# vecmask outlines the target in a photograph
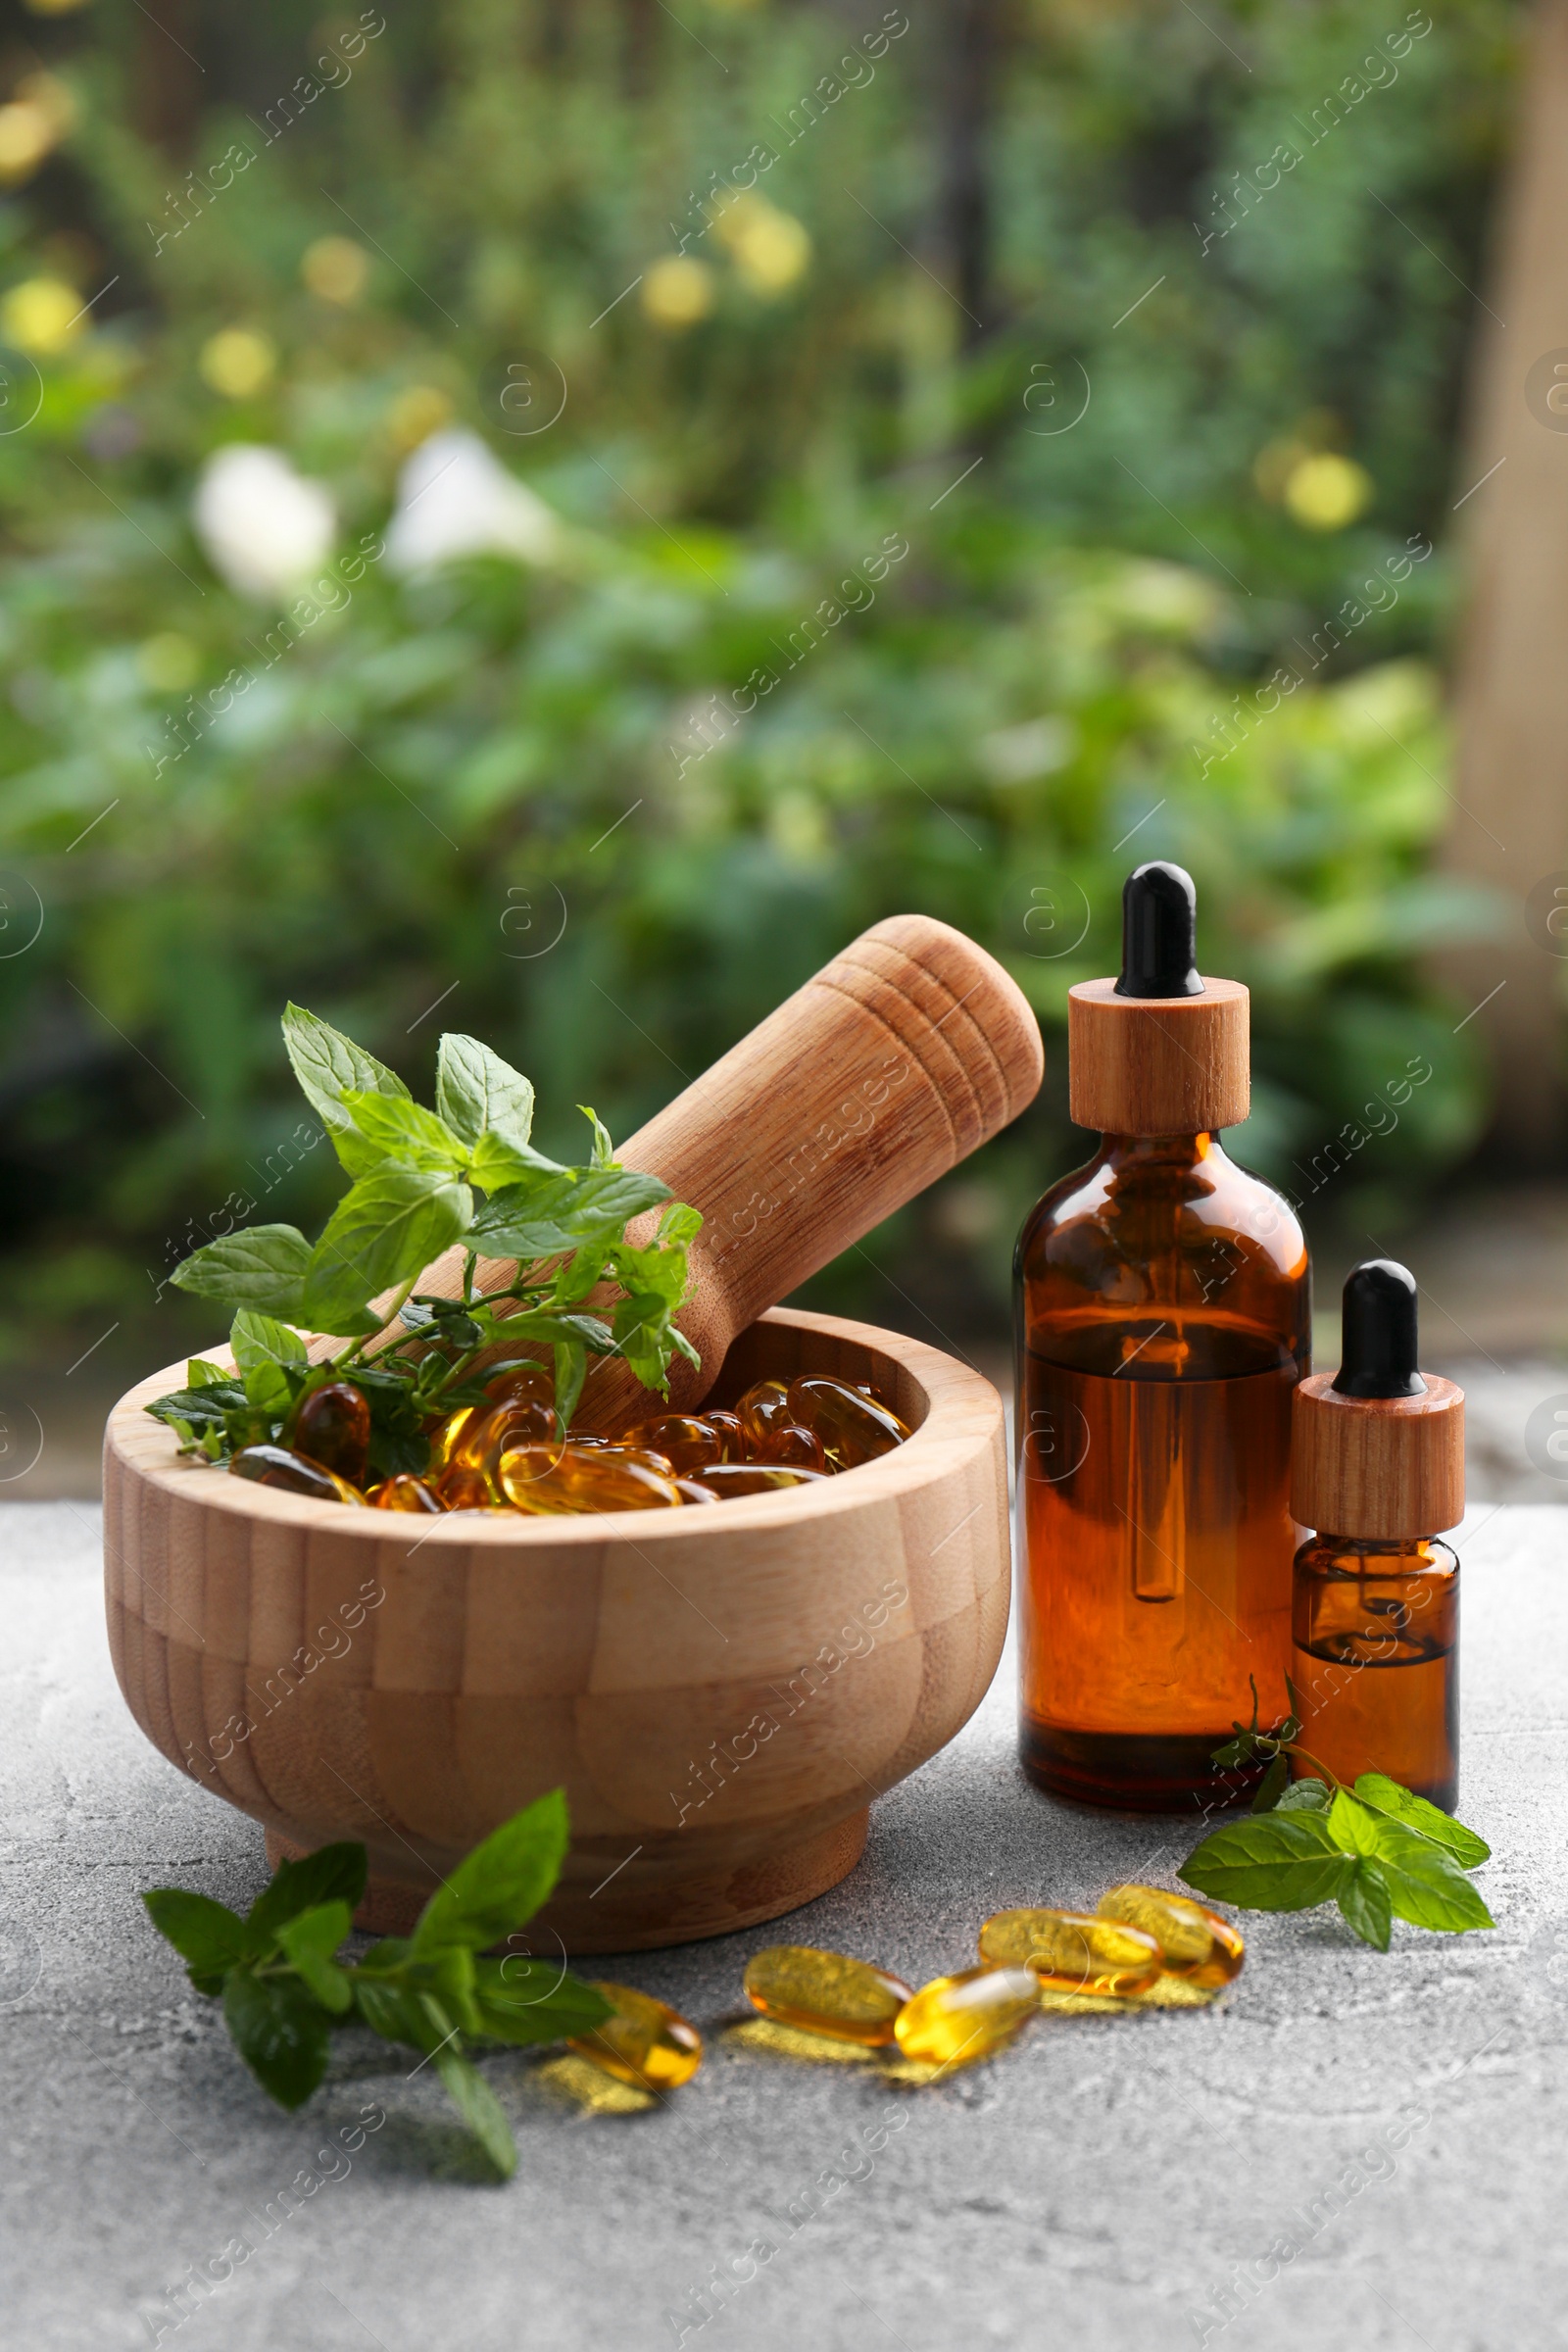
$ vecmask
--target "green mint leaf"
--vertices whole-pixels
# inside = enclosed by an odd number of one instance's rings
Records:
[[[202,1980],[199,1989],[216,1990],[220,1980],[231,1969],[254,1956],[259,1946],[252,1931],[234,1912],[213,1898],[179,1888],[159,1888],[143,1892],[142,1899],[156,1928],[184,1959],[193,1981]]]
[[[587,1372],[587,1350],[580,1338],[559,1342],[554,1348],[555,1404],[562,1425],[568,1429],[579,1402]]]
[[[416,1297],[407,1301],[399,1311],[398,1319],[408,1331],[448,1343],[460,1353],[478,1348],[490,1335],[490,1325],[494,1318],[477,1315],[459,1300],[437,1300]]]
[[[427,1903],[411,1939],[414,1956],[424,1959],[454,1944],[477,1951],[506,1937],[535,1913],[554,1887],[570,1839],[564,1793],[558,1788],[516,1814],[470,1853]]]
[[[521,1149],[528,1147],[534,1109],[534,1089],[529,1081],[479,1041],[462,1034],[443,1034],[439,1043],[436,1099],[442,1120],[471,1146],[477,1146],[488,1130],[500,1140]]]
[[[472,1951],[465,1945],[453,1944],[416,1961],[422,1981],[428,1973],[428,1985],[457,2026],[464,2032],[478,2032],[478,2022],[475,2001],[475,1965]]]
[[[178,1287],[195,1296],[216,1298],[226,1305],[292,1319],[298,1314],[312,1250],[303,1234],[292,1226],[276,1224],[245,1228],[198,1249],[175,1269],[171,1279]]]
[[[1374,1853],[1388,1881],[1394,1914],[1415,1925],[1442,1932],[1456,1933],[1493,1928],[1495,1924],[1478,1889],[1448,1853],[1422,1835],[1350,1799],[1356,1813],[1341,1817],[1350,1836],[1370,1836],[1376,1842],[1366,1849]]]
[[[1203,1840],[1181,1867],[1178,1877],[1199,1891],[1242,1908],[1288,1911],[1309,1908],[1335,1897],[1350,1866],[1318,1815],[1275,1812],[1230,1824]]]
[[[330,2016],[302,1983],[289,1977],[260,1978],[248,1967],[229,1972],[223,1986],[224,2019],[242,2058],[265,2090],[285,2109],[297,2109],[320,2083],[329,2057]]]
[[[473,1146],[470,1171],[474,1182],[490,1193],[515,1184],[530,1182],[539,1175],[559,1175],[566,1172],[562,1165],[493,1130],[485,1130]]]
[[[318,2001],[329,2011],[342,2016],[353,2006],[353,1985],[348,1974],[334,1963],[334,1956],[353,1925],[350,1905],[340,1898],[308,1910],[282,1924],[277,1931],[278,1945]]]
[[[521,1311],[506,1319],[504,1333],[508,1340],[535,1340],[552,1347],[567,1339],[581,1341],[583,1345],[596,1352],[608,1352],[612,1345],[611,1330],[600,1318],[582,1314],[560,1313],[548,1308]]]
[[[1392,1924],[1392,1900],[1389,1881],[1380,1862],[1364,1852],[1358,1855],[1337,1891],[1336,1899],[1343,1915],[1360,1938],[1385,1953],[1389,1948]]]
[[[371,1424],[368,1459],[369,1469],[386,1477],[402,1472],[419,1476],[429,1465],[430,1442],[423,1428],[421,1407],[407,1380],[393,1375],[366,1375],[357,1367],[354,1378],[370,1405]]]
[[[387,1161],[358,1180],[339,1203],[312,1255],[306,1290],[306,1320],[334,1333],[343,1327],[336,1317],[355,1308],[364,1313],[367,1300],[411,1279],[466,1230],[472,1215],[472,1197],[467,1187],[432,1171]]]
[[[1289,1786],[1289,1761],[1282,1751],[1274,1757],[1253,1796],[1250,1809],[1254,1814],[1262,1814],[1275,1809]]]
[[[661,1247],[657,1244],[642,1248],[618,1244],[610,1253],[610,1269],[625,1290],[657,1298],[673,1308],[684,1302],[690,1278],[685,1247]]]
[[[356,2008],[366,2024],[383,2038],[415,2047],[427,2053],[437,2037],[431,2031],[429,2020],[416,1995],[405,1984],[378,1981],[366,1975],[366,1963],[362,1963],[352,1983]]]
[[[612,1229],[579,1248],[558,1265],[551,1285],[551,1302],[557,1306],[575,1305],[587,1298],[604,1278],[614,1244]]]
[[[364,1140],[375,1147],[379,1159],[399,1160],[416,1168],[455,1177],[464,1174],[469,1154],[463,1139],[452,1131],[442,1119],[412,1099],[350,1090],[342,1100]]]
[[[259,1408],[247,1405],[224,1413],[220,1448],[224,1458],[249,1446],[273,1443],[280,1425],[280,1414],[268,1408]],[[208,1431],[204,1446],[216,1438],[216,1432]]]
[[[592,1163],[595,1168],[610,1168],[617,1165],[613,1157],[613,1149],[609,1132],[591,1105],[578,1104],[578,1108],[592,1126],[594,1137]]]
[[[1345,1852],[1357,1854],[1374,1855],[1380,1852],[1378,1818],[1349,1791],[1342,1788],[1334,1792],[1324,1817],[1330,1835]]]
[[[262,1364],[296,1366],[303,1371],[307,1361],[306,1346],[301,1336],[286,1325],[255,1310],[241,1309],[234,1317],[230,1333],[230,1346],[241,1375]]]
[[[1307,1778],[1293,1783],[1279,1800],[1277,1810],[1283,1812],[1327,1813],[1332,1794],[1326,1783],[1316,1778]]]
[[[225,1378],[222,1384],[175,1392],[144,1407],[150,1415],[183,1431],[222,1430],[227,1414],[246,1405],[245,1392],[241,1383]]]
[[[646,1294],[632,1294],[617,1301],[612,1329],[615,1348],[644,1387],[663,1390],[670,1350],[669,1332],[670,1304],[665,1298]]]
[[[661,1218],[657,1238],[661,1245],[671,1249],[687,1247],[702,1229],[704,1220],[701,1212],[687,1204],[676,1201],[671,1203]]]
[[[366,1847],[358,1841],[341,1841],[321,1847],[300,1859],[280,1861],[270,1882],[251,1907],[246,1926],[259,1936],[270,1940],[285,1924],[318,1907],[340,1900],[352,1911],[363,1901],[368,1872]]]
[[[267,1359],[253,1365],[245,1374],[243,1384],[246,1405],[250,1412],[260,1416],[270,1423],[283,1420],[292,1405],[294,1393],[286,1369],[274,1361]]]
[[[486,2037],[517,2046],[527,2046],[585,2034],[612,2013],[611,2005],[595,1987],[564,1973],[557,1963],[509,1955],[503,1959],[478,1959],[475,1963],[475,2006],[478,2019],[477,2032]]]
[[[192,1390],[223,1385],[231,1379],[231,1375],[207,1359],[193,1358],[187,1361],[187,1387]]]
[[[371,1169],[385,1155],[359,1135],[342,1099],[348,1091],[407,1098],[409,1091],[402,1080],[350,1039],[305,1009],[290,1004],[281,1018],[285,1045],[297,1079],[324,1125],[339,1159],[353,1176]]]
[[[617,1236],[629,1219],[668,1198],[668,1188],[658,1178],[616,1168],[595,1167],[505,1187],[490,1198],[472,1222],[471,1243],[486,1254],[527,1260]]]
[[[1481,1837],[1436,1806],[1381,1773],[1364,1773],[1355,1780],[1355,1794],[1364,1804],[1429,1838],[1450,1852],[1463,1869],[1473,1869],[1490,1858],[1492,1849]]]
[[[503,2179],[511,2178],[517,2166],[517,2152],[503,2110],[487,2082],[454,2040],[437,2046],[432,2061],[455,2106]]]

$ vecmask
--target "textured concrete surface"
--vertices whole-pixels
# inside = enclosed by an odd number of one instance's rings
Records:
[[[1248,1921],[1249,1965],[1219,2006],[1199,2013],[1044,2019],[1002,2057],[919,2093],[888,2086],[860,2063],[812,2066],[730,2032],[747,1953],[780,1935],[865,1953],[916,1981],[968,1961],[984,1914],[1025,1900],[1088,1902],[1113,1878],[1169,1875],[1192,1838],[1184,1825],[1072,1812],[1030,1791],[1012,1762],[1010,1660],[979,1716],[952,1747],[875,1808],[867,1858],[846,1885],[778,1929],[607,1965],[683,2008],[710,2037],[703,2074],[665,2106],[630,2116],[588,2111],[573,2094],[570,2067],[513,2052],[484,2062],[521,2147],[519,2175],[504,2188],[479,2181],[426,2070],[412,2080],[370,2037],[346,2036],[324,2088],[293,2119],[269,2105],[139,1910],[138,1888],[177,1881],[243,1907],[265,1880],[260,1831],[159,1759],[122,1709],[103,1642],[95,1512],[68,1503],[0,1508],[4,1641],[3,1772],[4,2340],[32,2352],[111,2352],[160,2339],[183,2352],[514,2352],[517,2347],[657,2346],[861,2348],[1270,2346],[1479,2352],[1562,2341],[1561,2100],[1568,1951],[1564,1518],[1549,1508],[1483,1511],[1460,1544],[1466,1574],[1463,1813],[1496,1849],[1481,1877],[1499,1930],[1459,1940],[1398,1927],[1387,1958],[1354,1943],[1333,1914]],[[239,2239],[255,2249],[176,2329],[165,2293]],[[691,2299],[718,2268],[732,2287],[706,2326]],[[303,2173],[321,2184],[288,2211],[277,2200]]]

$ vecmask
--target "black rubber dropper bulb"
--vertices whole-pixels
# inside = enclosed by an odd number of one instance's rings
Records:
[[[1344,1287],[1342,1320],[1342,1365],[1332,1387],[1338,1394],[1361,1399],[1416,1396],[1426,1393],[1426,1385],[1418,1370],[1417,1285],[1407,1269],[1394,1260],[1374,1259],[1356,1265]]]
[[[1114,993],[1128,998],[1153,1000],[1186,998],[1204,993],[1196,966],[1196,889],[1190,875],[1180,866],[1160,860],[1140,865],[1128,877],[1123,889],[1123,960]]]

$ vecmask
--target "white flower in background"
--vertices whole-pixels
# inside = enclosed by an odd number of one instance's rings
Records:
[[[550,564],[562,552],[564,533],[559,516],[532,491],[514,478],[472,431],[457,428],[433,433],[409,458],[401,470],[397,508],[386,531],[387,561],[395,570],[406,573],[474,554],[497,553],[527,564]]]
[[[220,447],[207,462],[196,494],[193,516],[196,533],[215,570],[233,590],[266,601],[280,601],[325,564],[333,546],[337,520],[327,487],[301,475],[282,453],[264,446],[236,443]]]

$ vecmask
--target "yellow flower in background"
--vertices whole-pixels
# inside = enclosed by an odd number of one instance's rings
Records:
[[[28,354],[51,356],[62,351],[79,335],[85,322],[85,307],[77,290],[60,278],[42,277],[25,280],[10,289],[0,303],[0,337]]]
[[[277,366],[277,350],[270,338],[255,329],[228,327],[215,334],[203,345],[198,362],[200,373],[209,386],[226,399],[243,400],[257,394],[271,380]]]
[[[655,262],[645,273],[641,297],[643,311],[656,325],[669,331],[681,331],[706,318],[712,310],[717,290],[712,270],[704,263],[682,255],[671,255]]]
[[[714,216],[714,232],[732,253],[739,273],[752,291],[767,299],[785,291],[803,275],[811,258],[811,239],[804,224],[755,192],[743,192]]]
[[[1308,529],[1333,532],[1347,526],[1364,512],[1374,496],[1374,484],[1365,469],[1351,460],[1329,452],[1303,458],[1290,472],[1283,489],[1284,504],[1295,519]]]
[[[449,422],[454,414],[454,403],[446,392],[434,386],[420,384],[405,389],[393,403],[386,419],[386,431],[394,449],[400,455],[412,452]]]
[[[32,15],[48,18],[63,16],[73,13],[85,4],[87,0],[25,0],[25,6]]]
[[[14,188],[31,176],[61,134],[59,116],[32,96],[26,100],[18,95],[9,106],[0,106],[0,186]]]
[[[15,94],[16,100],[37,110],[46,118],[55,139],[63,138],[76,125],[79,110],[75,95],[69,84],[51,73],[38,71],[18,81]]]
[[[355,304],[365,291],[369,271],[369,255],[357,242],[339,235],[326,235],[312,243],[302,257],[299,275],[309,291],[319,298],[344,306]]]
[[[146,639],[137,647],[136,662],[139,672],[148,686],[159,692],[180,693],[193,684],[199,672],[200,661],[197,649],[189,638],[174,632],[161,632]]]

